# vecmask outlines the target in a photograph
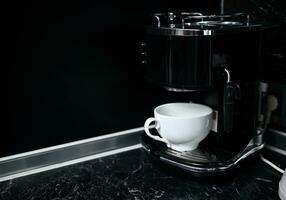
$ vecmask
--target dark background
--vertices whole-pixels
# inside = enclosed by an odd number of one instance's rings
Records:
[[[178,10],[209,12],[217,12],[219,4],[214,1],[177,1],[169,3],[161,0],[121,1],[112,0],[106,1],[93,1],[89,0],[77,1],[64,1],[44,0],[42,1],[34,1],[10,2],[9,11],[6,18],[8,22],[9,63],[10,65],[8,77],[7,94],[4,95],[6,102],[4,106],[8,111],[8,118],[1,130],[3,138],[0,142],[0,156],[4,156],[77,140],[128,129],[142,127],[145,119],[151,115],[153,108],[161,102],[169,101],[167,96],[165,100],[156,96],[161,96],[146,84],[143,78],[143,70],[140,64],[140,45],[142,41],[144,21],[150,13]]]
[[[43,1],[29,1],[9,2],[5,19],[8,25],[5,39],[9,46],[6,51],[9,62],[8,73],[4,75],[7,79],[3,93],[4,124],[1,128],[0,157],[105,134],[143,126],[145,119],[153,114],[153,108],[159,104],[175,100],[187,100],[187,96],[167,93],[152,87],[144,81],[143,69],[140,63],[140,44],[143,38],[143,29],[144,21],[150,13],[170,11],[192,11],[215,14],[219,13],[219,1],[206,0],[198,1],[182,0],[176,1],[150,0],[130,1],[124,0],[94,1],[88,0],[70,1],[41,0]],[[265,2],[275,2],[279,6],[282,1],[228,1],[226,8],[232,11],[244,9],[252,11],[265,16],[257,7],[255,3],[259,3],[263,6]],[[285,19],[281,10],[276,16]]]

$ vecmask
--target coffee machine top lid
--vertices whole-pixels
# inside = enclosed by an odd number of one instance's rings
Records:
[[[207,36],[220,34],[224,34],[228,32],[237,32],[252,31],[260,28],[262,24],[251,22],[250,19],[250,15],[243,13],[237,13],[225,15],[203,15],[202,13],[194,12],[179,12],[181,13],[173,12],[169,12],[167,13],[154,13],[151,17],[153,22],[147,28],[147,32],[149,33],[161,35],[187,36]]]

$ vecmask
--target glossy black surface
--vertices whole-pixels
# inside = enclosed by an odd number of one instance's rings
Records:
[[[228,1],[225,1],[225,8],[227,12],[234,12],[242,9],[247,12],[252,13],[259,20],[265,22],[276,21],[279,26],[265,33],[263,37],[265,44],[263,48],[263,80],[266,82],[270,83],[270,93],[274,94],[278,98],[279,104],[277,109],[272,114],[270,127],[285,132],[285,102],[284,98],[285,94],[286,78],[286,7],[286,1],[282,0],[232,0]],[[277,138],[275,134],[269,133],[266,138],[266,142],[276,147],[280,148],[281,146],[285,146],[285,136],[282,140]],[[267,154],[270,159],[285,166],[285,156],[274,152],[268,151]]]
[[[244,165],[237,173],[230,177],[221,177],[212,182],[208,181],[202,182],[192,178],[172,175],[173,173],[163,170],[151,162],[148,156],[140,149],[111,156],[42,173],[0,183],[0,200],[63,199],[83,199],[87,200],[96,199],[141,199],[149,200],[154,199],[171,200],[195,200],[210,199],[217,200],[221,199],[234,200],[278,200],[278,182],[281,177],[270,169],[264,166],[261,162],[256,160],[248,165]]]
[[[146,44],[146,78],[150,81],[160,85],[161,86],[169,88],[188,89],[205,89],[212,86],[212,60],[211,37],[176,37],[147,34]]]
[[[226,12],[233,12],[237,11],[242,10],[251,14],[258,20],[262,22],[274,22],[280,26],[267,33],[263,39],[267,44],[264,48],[265,54],[263,55],[264,74],[264,78],[271,81],[278,82],[283,78],[285,84],[286,70],[286,36],[286,2],[282,0],[250,0],[252,1],[244,0],[231,0],[225,2],[225,6]]]

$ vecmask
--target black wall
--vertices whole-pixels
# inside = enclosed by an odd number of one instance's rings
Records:
[[[143,34],[142,28],[147,15],[153,12],[180,10],[185,11],[199,11],[207,13],[217,13],[219,2],[207,0],[199,1],[182,0],[178,1],[149,0],[131,1],[124,0],[94,1],[89,0],[79,1],[60,1],[44,0],[42,1],[29,1],[9,2],[5,19],[8,25],[7,31],[8,35],[5,39],[10,45],[7,49],[9,62],[9,73],[5,74],[7,79],[3,96],[5,103],[3,107],[7,112],[3,112],[6,119],[1,129],[0,152],[0,157],[68,142],[113,132],[142,126],[146,118],[152,115],[154,107],[161,103],[186,98],[182,96],[175,96],[150,87],[143,78],[143,72],[140,62],[139,50]]]
[[[2,23],[8,26],[1,30],[6,33],[4,39],[9,46],[3,50],[8,54],[4,69],[8,68],[8,73],[2,72],[5,82],[1,95],[4,100],[2,104],[2,115],[5,119],[1,127],[0,152],[0,157],[100,135],[142,126],[146,118],[152,115],[154,107],[162,103],[190,99],[185,95],[169,93],[154,88],[145,82],[139,54],[140,44],[142,40],[144,21],[149,13],[171,11],[199,11],[205,13],[219,13],[219,0],[214,1],[208,0],[197,1],[193,0],[167,1],[160,0],[120,1],[113,0],[105,1],[93,1],[89,0],[69,1],[41,0],[43,1],[10,1],[3,7],[6,11]],[[256,15],[265,20],[274,18],[286,22],[286,9],[284,0],[231,0],[225,2],[226,12],[246,11]],[[279,55],[285,55],[285,25],[272,49],[273,54],[280,57],[269,62],[284,66],[285,59]],[[269,72],[275,71],[272,64]],[[278,75],[285,75],[278,70]]]

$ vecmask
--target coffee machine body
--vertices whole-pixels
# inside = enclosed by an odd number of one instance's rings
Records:
[[[145,41],[142,45],[142,53],[143,58],[142,62],[145,66],[146,72],[146,79],[154,84],[163,88],[171,92],[184,92],[190,96],[192,102],[208,105],[216,111],[217,128],[205,139],[204,143],[208,146],[218,147],[225,152],[231,152],[226,160],[222,161],[215,160],[209,162],[235,162],[232,156],[244,151],[244,147],[248,146],[250,141],[259,135],[259,130],[262,122],[259,118],[263,109],[261,103],[263,96],[264,88],[259,82],[259,77],[261,61],[261,37],[263,25],[256,23],[251,23],[249,16],[242,13],[231,15],[218,16],[212,15],[206,16],[199,13],[158,13],[151,16],[155,23],[146,27],[146,36]],[[145,141],[145,146],[149,151],[156,147]],[[193,165],[192,157],[188,160],[181,161],[185,164]],[[259,150],[262,146],[261,137],[257,140],[255,139],[254,143],[258,142]],[[173,157],[172,163],[176,163],[177,159]],[[210,157],[220,158],[219,154]]]

